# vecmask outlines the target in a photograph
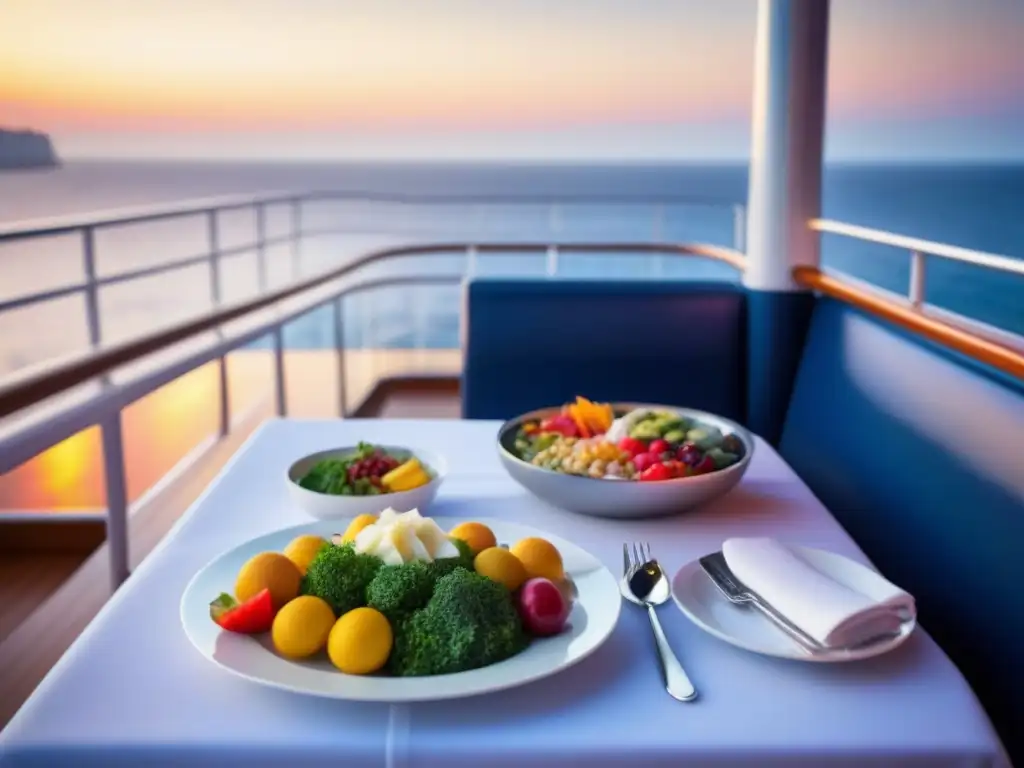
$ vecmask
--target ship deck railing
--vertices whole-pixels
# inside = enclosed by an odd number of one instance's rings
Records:
[[[477,260],[490,254],[544,254],[547,274],[558,277],[560,257],[576,254],[645,254],[713,259],[743,273],[743,207],[733,206],[733,246],[651,240],[592,241],[558,239],[557,232],[534,240],[467,238],[403,244],[381,248],[312,276],[302,276],[303,243],[323,233],[346,234],[350,229],[305,226],[305,207],[325,200],[421,207],[457,206],[478,211],[489,206],[530,206],[547,210],[550,230],[556,230],[561,212],[574,205],[642,205],[650,208],[653,222],[671,205],[716,205],[715,201],[591,196],[569,199],[500,196],[414,197],[314,192],[223,198],[85,217],[60,218],[0,227],[0,242],[70,234],[80,236],[85,280],[72,285],[0,301],[0,313],[76,294],[83,295],[91,348],[85,352],[16,371],[0,382],[0,472],[7,472],[88,427],[100,427],[106,495],[105,517],[111,584],[114,589],[128,576],[128,500],[122,413],[128,405],[201,366],[214,362],[218,370],[219,437],[229,435],[232,425],[227,354],[268,335],[272,338],[274,413],[287,415],[284,325],[323,307],[331,307],[336,372],[337,412],[342,418],[359,409],[346,394],[346,351],[342,306],[344,298],[389,286],[458,285],[476,270]],[[801,266],[793,271],[796,283],[853,305],[1013,376],[1024,379],[1024,338],[927,303],[925,269],[930,256],[1020,275],[1024,273],[1024,263],[1010,258],[823,220],[808,223],[817,230],[901,248],[911,256],[911,282],[903,297],[826,270]],[[213,311],[115,343],[102,343],[99,288],[195,265],[208,264]],[[206,217],[209,249],[205,254],[105,276],[96,275],[95,233],[101,229],[194,216]],[[221,263],[226,258],[255,250],[261,287],[257,296],[231,304],[221,301]],[[410,274],[392,277],[366,277],[368,266],[401,258],[454,253],[465,254],[464,269],[450,274]],[[221,248],[219,219],[231,210],[249,210],[255,215],[255,239],[243,247]],[[293,279],[284,287],[267,287],[267,247],[274,242],[289,246]],[[289,233],[270,237],[266,227],[268,209],[277,206],[289,211]],[[364,400],[374,396],[373,385],[361,394]],[[458,369],[441,373],[451,379]],[[423,378],[425,371],[406,373]]]

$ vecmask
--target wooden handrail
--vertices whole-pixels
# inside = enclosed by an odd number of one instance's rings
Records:
[[[347,264],[258,297],[216,310],[199,318],[182,322],[144,336],[77,355],[57,364],[45,364],[12,376],[10,381],[0,388],[0,419],[8,416],[133,362],[220,326],[347,276],[368,264],[403,256],[463,252],[473,246],[478,253],[545,252],[553,245],[561,252],[602,253],[642,252],[701,256],[721,261],[742,271],[745,261],[741,253],[722,247],[699,244],[641,243],[581,243],[502,242],[466,243],[451,242],[394,247],[371,252]]]
[[[1009,375],[1024,380],[1024,355],[1014,350],[978,336],[931,317],[918,309],[904,306],[826,274],[814,267],[798,267],[793,270],[794,280],[800,285],[841,301],[886,320],[906,330],[927,338]]]

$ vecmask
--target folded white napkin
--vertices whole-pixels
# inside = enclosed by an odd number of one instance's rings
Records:
[[[903,620],[915,613],[915,602],[912,596],[873,571],[844,560],[826,574],[814,566],[797,550],[771,538],[730,538],[723,543],[722,551],[727,563],[737,578],[766,602],[812,637],[827,646],[834,647],[853,645],[898,629]]]

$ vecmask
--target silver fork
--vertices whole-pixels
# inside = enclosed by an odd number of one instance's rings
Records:
[[[623,575],[620,585],[620,591],[625,599],[635,604],[646,607],[652,628],[666,690],[673,698],[684,702],[693,701],[697,696],[696,690],[671,648],[658,619],[655,606],[665,603],[669,599],[671,592],[669,580],[658,562],[652,556],[649,544],[634,542],[631,549],[628,544],[623,543]]]

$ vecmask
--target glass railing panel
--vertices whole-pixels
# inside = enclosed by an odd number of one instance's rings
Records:
[[[976,265],[924,254],[924,303],[1024,336],[1024,276],[987,269]],[[909,295],[911,278],[911,256],[905,249],[829,233],[822,233],[822,263],[825,268],[835,270],[902,296]]]

